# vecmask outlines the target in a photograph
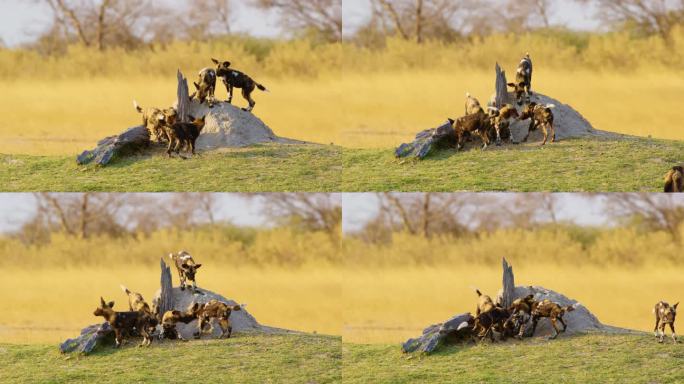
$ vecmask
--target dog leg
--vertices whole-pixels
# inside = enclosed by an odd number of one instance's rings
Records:
[[[656,317],[656,321],[654,331],[654,335],[657,339],[659,335],[658,330],[659,323],[659,319],[660,318]]]
[[[562,317],[558,317],[558,319],[561,323],[563,326],[562,332],[565,332],[567,328],[567,324],[564,321]]]
[[[118,348],[122,345],[123,338],[122,337],[121,331],[117,329],[115,329],[115,347]]]
[[[551,141],[553,144],[556,140],[555,129],[552,122],[548,125],[550,126],[551,136]]]
[[[664,342],[665,330],[665,328],[666,324],[661,322],[660,329],[660,331],[659,342],[662,343]]]
[[[556,324],[556,318],[550,318],[552,326],[554,329],[555,333],[553,336],[549,337],[550,341],[552,339],[556,339],[560,332],[559,331]]]
[[[546,125],[545,123],[541,125],[542,131],[544,138],[542,143],[541,146],[545,145],[547,141],[548,134]]]
[[[674,326],[674,323],[669,323],[669,326],[671,330],[672,334],[671,336],[674,343],[677,343],[677,339]]]

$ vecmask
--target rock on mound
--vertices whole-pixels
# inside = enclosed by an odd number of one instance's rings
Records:
[[[198,149],[215,149],[223,147],[242,147],[254,144],[265,143],[278,143],[295,144],[304,142],[279,137],[261,120],[253,114],[245,111],[226,102],[217,102],[211,109],[205,104],[200,104],[197,100],[193,100],[189,103],[188,114],[197,117],[206,116],[205,126],[196,143]]]
[[[553,109],[556,139],[560,140],[568,138],[591,135],[598,136],[605,136],[610,134],[608,132],[597,130],[578,112],[569,105],[547,96],[539,93],[534,93],[531,97],[531,101],[541,104],[552,104],[556,106]],[[530,120],[515,121],[511,126],[514,142],[518,142],[523,139],[527,132]],[[528,141],[540,141],[544,138],[541,129],[531,132]],[[510,92],[508,103],[514,104],[520,113],[522,108],[515,103],[514,95]]]
[[[534,301],[540,301],[547,299],[563,306],[572,305],[576,306],[574,310],[565,314],[563,318],[567,325],[566,334],[572,334],[596,331],[601,332],[629,332],[626,330],[602,324],[588,309],[576,301],[569,298],[561,294],[539,286],[516,286],[514,290],[513,299],[524,297],[530,294],[534,295]],[[554,333],[551,323],[546,319],[541,319],[538,323],[534,336],[552,336]],[[497,295],[496,302],[502,302],[503,290],[500,290]]]
[[[196,302],[199,303],[206,303],[213,299],[220,301],[232,306],[240,304],[232,300],[228,299],[216,293],[199,288],[196,290],[200,293],[194,294],[188,289],[182,291],[179,287],[175,287],[171,290],[173,299],[172,304],[173,310],[185,311]],[[257,321],[244,307],[240,311],[231,311],[230,320],[233,328],[233,332],[259,332],[268,333],[291,332],[286,330],[260,325]],[[193,333],[197,332],[197,321],[195,320],[187,324],[178,323],[176,327],[180,335],[184,338],[189,339],[193,338]],[[207,333],[202,336],[204,338],[218,338],[221,334],[221,330],[214,319],[214,328],[211,334]],[[161,289],[155,295],[154,301],[158,302],[161,295]]]

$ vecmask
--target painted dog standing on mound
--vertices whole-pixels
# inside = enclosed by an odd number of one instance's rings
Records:
[[[263,85],[258,83],[247,75],[230,67],[231,63],[227,61],[220,62],[214,58],[210,59],[217,65],[216,72],[216,76],[221,77],[228,93],[228,97],[227,102],[231,104],[233,96],[233,88],[238,88],[242,89],[242,96],[249,102],[249,107],[243,110],[250,112],[252,111],[256,103],[251,97],[251,93],[257,88],[262,91],[268,91]]]
[[[516,79],[514,84],[513,82],[506,84],[512,88],[518,105],[522,105],[524,101],[523,95],[524,93],[528,102],[531,94],[532,66],[532,62],[528,52],[521,60],[516,71]]]
[[[197,288],[195,279],[196,271],[200,268],[202,264],[197,264],[191,255],[187,251],[183,250],[176,254],[171,253],[169,256],[174,262],[179,275],[180,285],[180,290],[185,290],[188,280],[192,282],[192,286],[191,290],[195,293]]]

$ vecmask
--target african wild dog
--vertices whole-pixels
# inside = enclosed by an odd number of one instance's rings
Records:
[[[664,192],[684,192],[684,167],[680,166],[674,166],[669,170],[665,176]]]
[[[448,119],[456,135],[457,150],[461,149],[463,146],[465,136],[471,134],[477,134],[482,139],[483,143],[482,150],[486,149],[490,142],[488,134],[491,127],[491,123],[490,118],[482,111],[461,117],[455,120],[451,119]]]
[[[114,302],[106,303],[101,296],[101,301],[100,306],[92,313],[96,316],[103,316],[115,332],[115,340],[117,348],[121,346],[125,337],[129,335],[133,330],[137,330],[144,338],[140,346],[149,346],[152,340],[151,332],[158,323],[156,318],[144,312],[135,311],[117,312],[113,310]]]
[[[508,129],[508,135],[509,141],[512,141],[512,135],[509,128],[509,119],[514,118],[518,118],[519,116],[517,109],[513,106],[509,104],[505,104],[500,109],[489,105],[488,109],[491,113],[490,117],[491,121],[490,125],[494,127],[495,135],[496,145],[501,145],[502,130]]]
[[[476,315],[478,315],[483,312],[487,312],[495,307],[495,305],[490,296],[486,295],[483,295],[479,289],[475,288],[475,291],[478,296],[478,301],[476,311]]]
[[[196,141],[205,125],[206,116],[199,118],[189,115],[190,122],[177,122],[170,126],[166,126],[164,127],[168,140],[167,154],[171,158],[171,152],[176,152],[180,157],[180,150],[183,148],[191,152],[191,156],[196,154]]]
[[[482,311],[476,316],[473,328],[477,336],[482,340],[489,335],[491,341],[494,341],[493,331],[499,332],[500,340],[504,340],[508,336],[512,336],[513,332],[507,332],[507,328],[506,324],[511,315],[510,311],[508,309],[497,306],[493,306],[486,310]],[[481,303],[487,307],[488,303],[481,300]],[[478,305],[478,310],[480,310],[480,305]],[[489,296],[480,296],[484,298]]]
[[[212,319],[217,319],[222,332],[219,337],[222,338],[227,335],[227,338],[230,338],[232,333],[232,326],[229,318],[232,311],[237,311],[241,310],[241,306],[239,305],[230,306],[215,299],[214,298],[200,307],[197,313],[198,319],[198,331],[195,335],[196,338],[200,338],[206,325],[209,324],[211,327],[209,332],[213,332],[213,325],[211,322]]]
[[[530,102],[524,106],[522,112],[517,120],[522,120],[531,119],[527,134],[522,141],[526,142],[529,136],[530,132],[536,130],[537,127],[541,127],[544,138],[541,145],[545,145],[547,141],[549,130],[551,134],[551,142],[555,142],[554,116],[552,110],[556,106],[553,104],[539,105],[534,102]]]
[[[532,317],[532,329],[531,334],[533,335],[536,329],[539,319],[544,318],[549,318],[554,329],[556,333],[549,339],[554,339],[558,336],[560,332],[565,332],[567,328],[567,324],[564,322],[563,317],[565,313],[573,311],[576,307],[574,305],[562,306],[545,298],[543,301],[537,302],[534,303],[531,313]],[[563,329],[559,331],[556,325],[558,321],[563,325]]]
[[[171,253],[169,256],[174,262],[178,272],[180,283],[180,289],[185,290],[188,280],[192,282],[192,291],[195,292],[197,287],[195,278],[196,272],[202,265],[196,263],[191,255],[187,251],[183,250],[176,254]]]
[[[468,115],[477,113],[480,111],[484,112],[482,108],[478,99],[474,97],[468,92],[466,94],[465,111],[465,115]]]
[[[175,339],[185,340],[177,333],[176,324],[180,322],[187,324],[198,318],[199,309],[201,308],[200,303],[192,303],[186,311],[170,310],[165,312],[162,317],[161,323],[163,332],[160,334],[160,338]]]
[[[201,105],[205,100],[211,109],[215,100],[215,90],[217,75],[215,70],[211,68],[204,68],[199,72],[198,77],[198,82],[193,83],[197,91],[190,96],[191,101],[196,95]]]
[[[122,289],[127,295],[129,299],[129,307],[130,311],[146,312],[152,316],[152,312],[149,305],[145,301],[143,297],[140,293],[130,291],[128,288],[123,285],[120,285]]]
[[[231,63],[227,61],[220,62],[214,58],[210,59],[217,65],[216,71],[216,75],[222,78],[223,82],[226,87],[228,94],[227,102],[231,104],[233,96],[233,88],[237,88],[242,89],[242,95],[249,104],[248,108],[243,108],[244,111],[252,111],[256,103],[251,97],[251,93],[257,88],[262,91],[269,91],[263,86],[255,81],[247,75],[230,67]]]
[[[138,105],[137,101],[134,100],[133,103],[136,110],[137,111],[142,114],[142,125],[148,130],[150,137],[155,139],[156,141],[160,142],[167,138],[164,130],[164,126],[173,124],[175,122],[176,112],[174,108],[170,108],[162,110],[161,109],[152,107],[145,109]]]
[[[656,322],[654,330],[655,336],[662,344],[665,334],[665,326],[669,325],[672,333],[671,338],[675,344],[677,340],[674,326],[678,302],[671,306],[667,303],[663,301],[659,301],[654,307],[653,312],[656,318]],[[658,329],[658,328],[660,328],[660,333]]]
[[[512,88],[518,105],[522,105],[524,101],[523,94],[527,94],[525,100],[529,100],[531,94],[532,66],[532,62],[528,53],[526,53],[525,57],[522,58],[516,70],[516,79],[514,84],[513,82],[506,84]]]
[[[526,326],[531,317],[532,309],[535,305],[534,295],[530,294],[522,298],[518,298],[513,301],[509,307],[509,310],[512,314],[506,324],[510,326],[513,330],[513,336],[520,338],[524,336],[531,336]]]

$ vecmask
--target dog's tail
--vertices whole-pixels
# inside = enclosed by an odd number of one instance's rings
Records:
[[[142,107],[140,107],[136,100],[133,100],[133,104],[135,109],[140,113],[143,113],[143,111]]]
[[[270,92],[266,87],[261,84],[257,83],[256,82],[256,87],[260,90],[266,92]]]
[[[555,104],[549,103],[550,104],[546,104],[546,108],[552,109],[555,108]]]
[[[169,259],[170,258],[173,260],[177,259],[176,258],[176,257],[173,253],[169,253],[168,257],[169,255]]]
[[[131,292],[127,287],[122,284],[120,286],[121,288],[127,295],[131,293]]]
[[[234,311],[239,311],[243,308],[242,307],[241,305],[235,305],[230,308]]]
[[[481,296],[482,296],[482,295],[481,291],[477,288],[476,287],[472,287],[478,296],[478,297]]]

